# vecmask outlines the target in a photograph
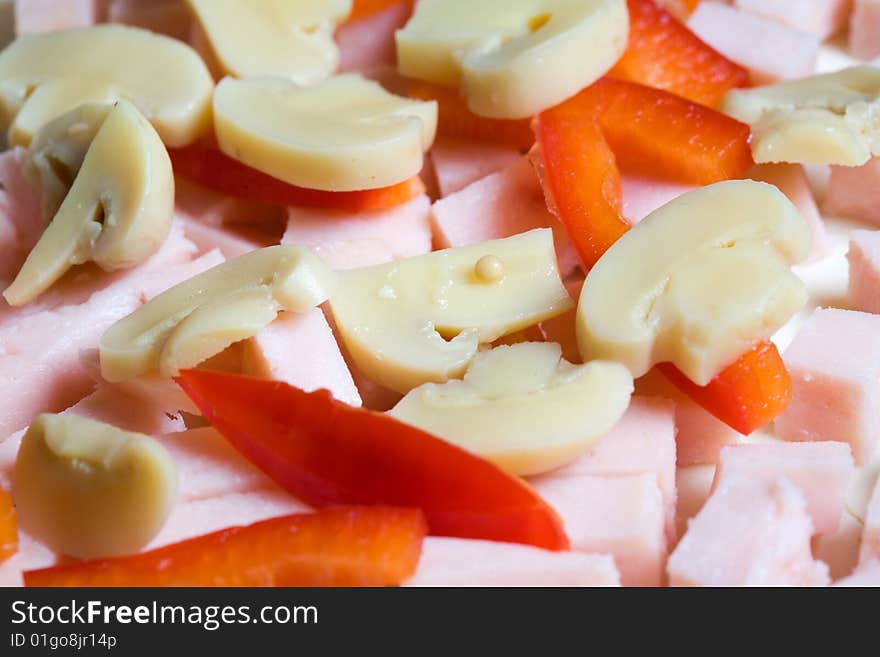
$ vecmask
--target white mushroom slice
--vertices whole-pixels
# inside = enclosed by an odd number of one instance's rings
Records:
[[[611,360],[625,364],[637,379],[658,362],[672,362],[697,385],[704,385],[757,342],[768,337],[803,306],[807,298],[803,283],[788,268],[806,257],[810,247],[810,234],[807,224],[789,200],[776,187],[748,180],[718,183],[684,194],[651,214],[614,244],[589,272],[581,293],[577,315],[577,336],[583,358]]]
[[[399,71],[404,75],[445,85],[460,86],[472,112],[486,117],[511,119],[527,117],[562,102],[606,73],[622,55],[627,45],[630,17],[624,0],[420,0],[410,21],[396,36]]]
[[[50,123],[35,139],[29,154],[28,168],[37,170],[37,177],[46,182],[43,207],[59,208],[26,260],[14,281],[2,294],[11,305],[16,306],[28,303],[51,286],[73,265],[91,261],[108,271],[131,267],[142,262],[157,251],[169,233],[173,214],[174,186],[172,167],[166,150],[154,129],[130,102],[120,100],[114,105],[83,105]],[[65,178],[73,178],[71,185]]]
[[[537,229],[513,237],[445,250],[384,265],[339,272],[340,284],[330,299],[330,307],[341,337],[358,368],[371,380],[402,393],[426,382],[442,382],[462,375],[476,354],[480,345],[562,313],[573,305],[559,277],[550,229]],[[477,265],[485,256],[492,256],[502,263],[503,276],[488,280],[482,276]]]
[[[279,311],[303,312],[325,302],[335,285],[335,273],[306,248],[292,246],[274,246],[251,252],[217,266],[167,290],[109,328],[100,341],[101,374],[107,381],[119,381],[156,371],[166,376],[175,376],[181,368],[191,367],[221,351],[232,342],[251,337],[273,320]]]
[[[241,80],[226,78],[218,85],[214,98],[215,131],[220,147],[226,154],[276,178],[301,187],[332,191],[347,191],[377,188],[392,185],[418,174],[422,168],[423,154],[433,143],[437,120],[437,102],[416,101],[393,95],[376,83],[353,74],[334,77],[316,86],[299,87],[288,81],[276,78]]]
[[[333,35],[335,29],[351,12],[351,0],[312,0],[291,2],[286,0],[186,0],[209,42],[214,55],[224,73],[236,77],[281,76],[300,84],[311,84],[326,78],[334,72],[338,66],[339,54]]]
[[[6,130],[21,111],[25,116],[15,124],[10,137],[11,143],[27,146],[35,130],[45,123],[86,102],[127,100],[134,104],[154,126],[164,142],[170,146],[182,146],[193,141],[210,128],[213,81],[204,63],[194,50],[180,41],[144,30],[117,25],[107,24],[92,27],[21,37],[0,53],[0,128]],[[49,90],[38,93],[44,84],[54,84]]]
[[[22,439],[13,471],[13,495],[17,513],[23,528],[60,554],[85,559],[132,554],[145,546],[159,532],[173,507],[177,486],[175,465],[169,453],[154,439],[146,435],[124,431],[113,426],[71,414],[55,415],[44,414],[37,417]]]
[[[573,365],[562,359],[560,345],[553,343],[521,343],[478,353],[462,379],[439,384],[428,383],[412,390],[388,413],[398,419],[418,427],[487,459],[514,474],[533,475],[559,467],[575,459],[605,434],[622,416],[628,406],[633,387],[632,374],[621,364],[597,361],[582,365]]]
[[[754,158],[757,162],[781,162],[859,166],[880,153],[880,68],[859,66],[832,73],[756,88],[730,91],[725,98],[722,108],[724,112],[750,125],[753,133],[751,145]]]

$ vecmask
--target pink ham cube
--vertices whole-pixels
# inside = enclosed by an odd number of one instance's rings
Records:
[[[106,16],[108,22],[121,23],[145,29],[176,38],[182,41],[187,41],[190,30],[191,19],[185,0],[109,0]]]
[[[800,30],[812,33],[823,39],[833,36],[847,24],[853,0],[734,0],[734,5],[740,9],[758,14]]]
[[[112,384],[101,384],[90,394],[63,412],[86,417],[118,427],[124,430],[154,435],[184,431],[186,427],[181,417],[175,413],[180,409],[170,406],[166,406],[147,396],[139,393],[137,389],[124,383]]]
[[[857,569],[859,558],[859,551],[862,533],[862,522],[847,511],[842,516],[839,528],[834,534],[818,535],[814,536],[812,542],[812,549],[814,557],[828,565],[830,576],[834,580],[850,575]]]
[[[854,0],[854,6],[850,21],[850,35],[849,48],[853,56],[864,59],[871,59],[880,55],[880,0]]]
[[[596,444],[575,461],[550,473],[550,477],[579,476],[588,475],[610,477],[649,474],[656,476],[663,500],[667,538],[672,538],[675,519],[676,495],[676,472],[674,403],[666,399],[634,396],[628,409],[619,422]]]
[[[402,205],[390,209],[356,213],[350,213],[334,210],[298,207],[289,207],[287,228],[282,239],[282,244],[295,244],[309,247],[332,267],[339,269],[349,269],[386,263],[395,260],[424,254],[431,251],[431,231],[429,218],[430,202],[427,196],[422,195]]]
[[[821,39],[815,35],[792,28],[775,21],[716,2],[701,2],[687,22],[688,26],[705,42],[733,61],[749,69],[755,84],[766,84],[782,80],[804,77],[814,73]]]
[[[243,369],[246,374],[282,381],[309,392],[319,389],[327,389],[339,400],[354,406],[361,406],[361,399],[332,332],[321,310],[317,308],[303,314],[283,313],[271,324],[263,329],[246,343],[244,348]]]
[[[880,415],[876,412],[880,403],[880,316],[856,311],[819,308],[812,314],[783,355],[786,366],[791,376],[793,397],[788,407],[776,420],[775,429],[780,437],[793,441],[841,441],[849,443],[857,464],[865,463],[871,458],[880,436]]]
[[[561,516],[573,550],[594,554],[613,554],[623,586],[657,586],[661,584],[667,549],[665,533],[665,509],[662,494],[655,475],[644,474],[631,476],[608,477],[592,476],[560,476],[546,475],[537,478],[532,482],[538,492]]]
[[[827,191],[823,205],[823,213],[827,216],[838,216],[866,221],[875,225],[880,225],[880,156],[859,167],[832,166]]]
[[[99,18],[99,8],[97,0],[65,0],[61,3],[57,0],[15,0],[15,19],[16,31],[17,35],[51,32],[80,27],[85,27],[95,24]]]
[[[775,186],[786,195],[789,199],[798,209],[810,228],[812,243],[811,251],[806,262],[811,262],[821,259],[829,253],[830,245],[824,222],[820,214],[808,180],[802,165],[785,163],[757,164],[747,177],[759,181],[766,182]]]
[[[437,182],[440,197],[446,197],[465,188],[488,175],[507,168],[522,157],[518,150],[508,146],[446,139],[436,141],[432,147],[430,154]]]
[[[10,282],[15,276],[30,250],[37,241],[44,228],[41,212],[41,200],[38,190],[30,185],[22,174],[22,166],[26,158],[26,150],[19,147],[0,153],[0,284]]]
[[[622,174],[621,179],[623,202],[622,215],[632,225],[639,222],[652,212],[686,192],[693,190],[695,186],[686,184],[626,174]]]
[[[424,542],[418,568],[415,575],[404,585],[414,587],[444,587],[553,586],[598,587],[619,586],[619,576],[612,556],[587,554],[576,552],[552,552],[529,546],[488,541],[435,537],[427,537]]]
[[[223,227],[202,222],[182,214],[179,219],[183,226],[184,233],[189,240],[194,243],[201,255],[216,249],[227,259],[231,259],[260,248],[271,245],[270,239],[259,232],[240,227]]]
[[[669,558],[667,569],[670,586],[822,586],[828,583],[827,565],[813,560],[810,548],[810,537],[813,530],[804,498],[795,486],[783,478],[771,481],[761,479],[726,477],[689,525],[688,529]]]
[[[412,1],[402,0],[370,15],[343,23],[337,30],[335,36],[340,55],[339,68],[340,72],[359,72],[368,76],[379,69],[396,67],[396,55],[395,32],[406,24],[412,12]]]
[[[851,240],[847,256],[849,264],[849,300],[852,308],[869,313],[880,314],[880,231],[856,230],[851,233]]]
[[[771,481],[783,477],[796,486],[805,498],[807,512],[811,518],[815,534],[832,534],[837,531],[844,508],[847,490],[853,475],[854,467],[849,445],[839,442],[823,441],[807,443],[781,443],[740,445],[722,449],[716,472],[714,487],[722,486],[725,477],[754,478]]]
[[[849,576],[839,580],[832,585],[836,587],[880,587],[880,561],[872,561],[860,567]]]
[[[862,564],[872,559],[880,560],[880,479],[876,484],[866,512],[859,559]]]
[[[566,277],[578,267],[577,256],[561,225],[547,209],[540,183],[527,158],[521,157],[504,170],[489,175],[459,191],[435,202],[430,211],[435,241],[440,248],[456,247],[511,236],[539,227],[552,227],[561,276]]]
[[[683,536],[691,519],[700,511],[711,493],[715,472],[715,465],[692,465],[677,468],[676,477],[677,502],[676,507],[676,528],[673,546]]]

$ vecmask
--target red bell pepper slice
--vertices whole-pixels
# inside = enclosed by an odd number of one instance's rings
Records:
[[[678,388],[705,409],[740,433],[747,435],[769,422],[781,413],[789,403],[792,393],[790,376],[776,347],[772,342],[761,342],[720,373],[707,386],[697,386],[673,365],[669,363],[660,364],[658,368]]]
[[[700,0],[661,0],[661,4],[677,18],[682,21],[687,19],[695,10],[700,3]]]
[[[679,21],[668,11],[653,0],[628,0],[630,19],[629,43],[625,53],[608,74],[614,77],[629,80],[666,90],[707,106],[716,107],[731,88],[747,86],[751,81],[748,71],[726,58],[697,37],[689,28]]]
[[[409,83],[408,96],[421,100],[436,100],[438,104],[438,117],[437,134],[442,137],[467,140],[488,142],[510,146],[525,151],[534,144],[534,135],[530,129],[530,119],[494,119],[477,116],[470,111],[465,100],[456,89],[414,80]]]
[[[16,515],[14,505],[10,495],[0,488],[0,564],[16,553],[18,549],[18,537]]]
[[[136,555],[72,563],[23,573],[25,585],[38,587],[53,586],[213,586],[381,586],[398,585],[415,573],[427,524],[419,510],[375,506],[327,509],[313,514],[299,514],[271,519],[246,526],[229,528]]]
[[[281,382],[208,371],[190,370],[182,372],[178,382],[211,424],[248,459],[296,497],[316,507],[343,504],[379,504],[420,508],[425,512],[431,534],[531,544],[553,550],[567,549],[568,541],[557,514],[526,483],[471,453],[386,415],[347,405],[334,399],[326,389],[308,393]]]
[[[356,20],[367,17],[384,10],[394,5],[402,3],[413,4],[413,0],[353,0],[352,9],[347,20],[349,21]]]
[[[300,206],[337,209],[352,212],[387,209],[404,203],[423,193],[426,189],[419,177],[414,177],[395,185],[371,190],[336,192],[308,189],[289,184],[250,167],[226,155],[215,147],[203,144],[194,144],[187,147],[169,150],[175,174],[206,187],[227,195],[264,203],[285,206]]]

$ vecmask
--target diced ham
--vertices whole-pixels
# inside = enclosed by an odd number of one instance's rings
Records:
[[[446,139],[436,141],[430,150],[430,159],[433,164],[440,197],[445,197],[461,190],[490,174],[501,171],[523,157],[518,150],[508,146]]]
[[[665,534],[665,510],[661,492],[655,475],[641,475],[613,477],[585,476],[542,476],[532,481],[538,492],[561,516],[573,550],[588,553],[610,554],[614,556],[624,586],[660,586],[667,549]]]
[[[823,40],[836,34],[847,24],[853,0],[734,0],[734,5],[743,10],[756,13],[803,31],[813,33]]]
[[[38,190],[31,186],[22,174],[22,166],[26,158],[26,150],[19,147],[0,153],[0,284],[12,281],[22,265],[30,250],[37,241],[44,227],[41,215],[41,200]]]
[[[816,534],[831,534],[837,531],[844,509],[846,494],[853,474],[854,466],[849,445],[841,442],[822,441],[813,443],[781,443],[740,445],[722,449],[716,472],[714,487],[722,486],[725,477],[754,478],[771,481],[783,477],[797,487],[806,500],[806,507]]]
[[[623,199],[623,208],[622,213],[625,219],[632,225],[636,224],[652,212],[686,192],[693,190],[696,186],[680,183],[627,174],[622,174],[621,183]]]
[[[834,534],[818,535],[813,537],[812,544],[812,550],[815,558],[827,564],[831,578],[835,580],[851,575],[858,566],[860,545],[862,532],[862,523],[847,511],[842,517],[839,528]]]
[[[186,42],[189,36],[191,20],[190,15],[184,0],[109,0],[107,11],[107,21],[135,26],[176,38]]]
[[[287,224],[287,211],[284,207],[247,200],[225,195],[179,178],[175,182],[175,211],[178,216],[186,216],[203,223],[215,226],[245,226],[257,228],[280,238]]]
[[[406,24],[412,12],[412,0],[404,0],[363,18],[347,21],[336,30],[335,39],[340,53],[339,72],[358,72],[368,75],[378,69],[396,67],[396,55],[395,32]]]
[[[851,233],[851,239],[847,257],[849,265],[849,301],[852,308],[869,313],[880,314],[880,231],[856,230]]]
[[[619,586],[619,576],[612,557],[607,555],[584,554],[577,552],[552,552],[530,546],[489,541],[434,537],[427,537],[424,542],[418,568],[415,574],[405,585],[414,587],[535,586],[573,586],[578,587]]]
[[[849,48],[853,56],[865,59],[871,59],[880,55],[880,0],[854,0],[854,6],[850,21],[850,35]]]
[[[17,35],[51,32],[74,28],[90,26],[96,23],[99,18],[99,6],[97,0],[65,0],[61,3],[57,0],[15,0],[15,19],[16,31]]]
[[[701,2],[686,24],[705,42],[733,61],[749,69],[754,83],[765,84],[787,79],[804,77],[814,73],[821,39],[814,34],[797,30],[767,18],[715,2]]]
[[[796,487],[785,479],[770,481],[760,479],[725,477],[692,522],[668,560],[667,569],[670,586],[820,586],[828,583],[827,565],[813,560],[810,549],[811,523],[804,498]]]
[[[569,311],[540,323],[539,327],[544,341],[559,343],[562,349],[562,357],[572,363],[579,363],[583,362],[578,346],[576,332],[576,306],[579,299],[584,280],[578,279],[565,283],[566,289],[576,305]]]
[[[309,247],[332,267],[339,269],[349,269],[386,263],[395,260],[424,254],[431,251],[431,231],[429,218],[430,202],[427,196],[423,195],[393,209],[356,213],[349,213],[333,210],[298,207],[289,207],[287,229],[282,239],[282,244],[295,244]]]
[[[854,311],[819,308],[811,315],[784,354],[783,358],[792,380],[793,397],[788,407],[775,421],[776,434],[787,440],[800,441],[836,440],[849,442],[858,465],[865,462],[872,456],[880,436],[880,415],[876,412],[880,402],[880,316]]]
[[[715,474],[715,465],[692,465],[677,468],[676,475],[676,488],[677,492],[675,544],[686,531],[689,522],[701,509],[710,495]]]
[[[284,313],[245,344],[243,363],[243,369],[246,374],[282,381],[309,392],[322,388],[327,389],[339,400],[354,406],[361,406],[361,399],[335,338],[321,310],[316,308],[304,314]]]
[[[812,243],[811,250],[806,262],[813,262],[826,256],[830,250],[830,244],[824,222],[820,214],[811,188],[802,164],[775,163],[757,165],[746,177],[759,181],[766,182],[775,186],[786,195],[789,199],[798,209],[810,228]]]
[[[832,166],[826,194],[822,209],[826,216],[839,216],[866,221],[880,226],[880,157],[874,157],[861,167]]]
[[[590,475],[608,477],[651,474],[656,477],[664,502],[667,538],[672,538],[674,528],[676,501],[676,472],[674,403],[664,399],[635,396],[621,420],[591,448],[575,461],[548,474],[552,477],[577,476]]]
[[[100,384],[95,391],[65,411],[70,413],[113,425],[122,429],[152,435],[156,435],[184,431],[186,426],[179,415],[174,414],[178,409],[161,405],[145,395],[139,394],[137,389],[121,384]]]
[[[860,563],[865,563],[871,559],[880,560],[880,480],[876,485],[865,515],[865,522],[862,535],[860,554]]]
[[[435,202],[430,210],[436,245],[442,248],[455,247],[511,236],[539,227],[552,227],[561,276],[566,277],[578,267],[577,256],[561,225],[547,209],[542,189],[539,180],[527,158],[521,157],[503,170],[484,177],[461,190]]]
[[[859,567],[853,574],[834,583],[833,586],[838,587],[880,587],[880,561],[873,561]]]
[[[195,244],[200,255],[216,249],[227,259],[231,259],[260,248],[271,245],[270,240],[253,231],[246,233],[244,229],[234,228],[230,226],[223,227],[199,221],[183,214],[180,218],[186,237]]]

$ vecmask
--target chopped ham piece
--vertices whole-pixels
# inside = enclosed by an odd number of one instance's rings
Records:
[[[37,241],[44,227],[41,215],[41,200],[38,190],[30,185],[22,174],[22,166],[26,158],[26,150],[19,147],[0,153],[0,284],[12,281],[22,265],[30,250]]]
[[[880,437],[880,417],[876,410],[880,404],[880,316],[854,311],[819,308],[812,314],[782,357],[791,376],[793,397],[788,407],[776,420],[775,429],[780,438],[795,441],[813,441],[832,440],[849,442],[858,465],[866,462],[872,455]]]
[[[175,413],[179,410],[171,406],[164,406],[152,398],[140,393],[141,389],[121,384],[100,384],[95,391],[63,412],[70,413],[113,425],[127,431],[132,431],[152,435],[156,435],[184,431],[186,427],[181,417]]]
[[[184,0],[109,0],[106,16],[108,22],[121,23],[142,28],[176,38],[182,41],[187,41],[190,32],[191,18]]]
[[[243,369],[246,374],[282,381],[309,392],[322,388],[327,389],[339,400],[354,406],[361,406],[361,399],[335,338],[321,310],[316,308],[304,314],[284,313],[245,344],[243,363]]]
[[[655,474],[663,498],[667,538],[671,538],[674,530],[676,499],[676,472],[674,403],[664,399],[637,396],[632,398],[630,406],[619,422],[595,445],[575,461],[546,475],[554,477],[590,475],[608,477],[647,474]]]
[[[217,248],[226,259],[231,259],[260,248],[271,245],[270,239],[254,231],[246,232],[246,229],[234,228],[230,226],[223,227],[196,220],[184,215],[180,217],[186,237],[195,244],[200,254],[207,253]]]
[[[19,528],[18,535],[19,544],[18,551],[5,561],[0,562],[0,587],[23,587],[22,571],[50,567],[58,563],[59,557],[47,547]]]
[[[571,552],[552,552],[530,546],[489,541],[434,537],[427,537],[423,545],[418,569],[413,577],[406,582],[406,586],[422,587],[453,586],[463,587],[476,586],[573,586],[581,587],[619,586],[619,576],[612,556]]]
[[[686,24],[704,41],[733,61],[749,69],[754,83],[764,84],[811,75],[815,72],[820,40],[816,35],[791,28],[769,19],[715,2],[701,2]]]
[[[843,515],[837,532],[833,534],[819,535],[813,536],[812,547],[814,557],[828,565],[830,575],[833,580],[848,576],[854,572],[858,565],[859,553],[862,531],[862,523],[850,513],[849,509]]]
[[[860,553],[860,563],[864,563],[872,559],[880,560],[880,480],[878,480],[867,509],[862,537]]]
[[[836,587],[880,587],[880,561],[872,561],[858,568],[854,573],[847,577],[839,580],[832,585]]]
[[[359,19],[351,20],[341,25],[337,30],[335,36],[340,55],[339,68],[340,72],[359,72],[368,76],[378,69],[396,67],[396,55],[395,32],[406,24],[412,12],[412,0],[403,0],[382,10]]]
[[[652,212],[681,195],[696,188],[696,186],[633,175],[623,174],[621,178],[621,183],[623,199],[623,216],[632,225],[636,224]]]
[[[667,549],[665,534],[665,510],[661,491],[655,475],[640,475],[613,477],[585,476],[557,476],[547,475],[532,480],[536,490],[561,516],[573,550],[589,553],[609,554],[613,555],[624,586],[660,586]]]
[[[715,474],[715,465],[692,465],[677,468],[676,477],[677,502],[676,507],[676,523],[675,544],[683,536],[691,519],[700,511],[711,493],[712,485]]]
[[[783,478],[774,481],[732,477],[725,477],[699,513],[691,521],[688,529],[669,558],[667,569],[670,586],[822,586],[828,583],[827,565],[813,560],[810,549],[811,523],[803,496],[795,486]]]
[[[725,477],[756,478],[770,481],[783,477],[795,485],[805,498],[807,511],[811,518],[816,534],[832,534],[837,531],[844,509],[846,494],[853,474],[854,466],[849,445],[839,442],[823,441],[812,443],[782,443],[741,445],[722,449],[716,472],[714,487],[722,486]]]
[[[97,0],[65,0],[61,2],[57,0],[15,0],[15,23],[17,35],[51,32],[80,27],[85,27],[95,24],[99,18],[99,8]]]
[[[880,157],[874,157],[861,167],[832,166],[826,194],[822,209],[825,215],[839,216],[866,221],[880,226]]]
[[[880,314],[880,231],[857,230],[852,232],[849,250],[847,255],[850,273],[849,282],[849,300],[852,307],[857,310],[876,314]]]
[[[823,40],[836,34],[847,24],[853,0],[734,0],[734,5],[740,9],[758,14],[803,31],[813,33]]]
[[[802,164],[776,163],[756,165],[747,177],[759,181],[766,182],[775,186],[786,195],[789,199],[798,209],[810,228],[812,243],[811,250],[806,262],[813,262],[826,256],[830,250],[830,244],[824,222],[820,214],[811,188]]]
[[[289,207],[287,229],[282,239],[282,244],[295,244],[309,247],[332,267],[339,269],[349,269],[386,263],[395,260],[424,254],[431,251],[431,231],[429,218],[430,202],[427,196],[423,195],[395,208],[353,214],[335,210],[297,207]]]
[[[880,55],[880,0],[854,0],[854,6],[850,21],[849,49],[852,55],[864,59],[871,59]]]
[[[578,267],[577,256],[561,225],[547,209],[542,188],[532,166],[525,157],[520,157],[512,164],[503,170],[489,175],[459,191],[435,202],[430,210],[436,244],[442,248],[462,246],[515,235],[539,227],[549,227],[553,229],[561,277],[566,277]]]
[[[197,221],[215,226],[246,226],[260,229],[268,233],[277,234],[279,240],[287,222],[287,210],[283,207],[227,196],[177,177],[175,181],[175,208],[177,216],[185,216]]]
[[[446,197],[465,188],[488,175],[504,169],[521,158],[520,152],[512,147],[487,143],[478,143],[455,140],[441,140],[434,143],[430,152],[430,159],[433,164],[440,197]]]

